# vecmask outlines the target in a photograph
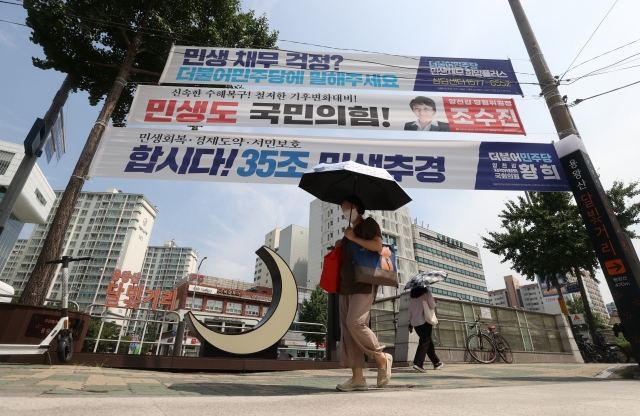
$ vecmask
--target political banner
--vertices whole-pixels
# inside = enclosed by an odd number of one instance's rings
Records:
[[[300,51],[174,46],[173,45],[159,83],[181,84],[244,85],[280,87],[285,86],[387,91],[428,91],[448,93],[454,92],[523,95],[510,60],[473,59],[334,52],[304,52]]]
[[[433,97],[414,95],[360,93],[356,94],[297,92],[299,91],[240,90],[236,89],[138,86],[126,124],[264,127],[320,128],[352,130],[357,129],[393,131],[428,131],[525,135],[525,131],[513,98]]]
[[[49,164],[52,158],[54,153],[53,144],[52,145],[53,139],[51,135],[51,134],[47,137],[47,141],[45,143],[44,149],[47,161],[48,165]]]
[[[412,188],[554,191],[566,191],[568,186],[553,144],[450,141],[390,140],[303,137],[248,134],[224,134],[208,131],[120,128],[109,128],[105,134],[91,168],[90,176],[145,179],[256,183],[297,185],[303,173],[321,163],[336,163],[351,160],[362,164],[386,169],[403,187]]]

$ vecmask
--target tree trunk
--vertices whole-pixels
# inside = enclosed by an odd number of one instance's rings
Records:
[[[596,330],[597,330],[591,309],[588,300],[587,294],[582,276],[579,267],[574,266],[574,274],[576,277],[579,285],[582,301],[584,306],[585,316],[588,325],[592,340],[594,343],[596,340]]]
[[[572,333],[575,339],[575,329],[573,325],[572,321],[569,316],[568,307],[567,309],[566,303],[562,294],[562,288],[559,283],[556,281],[554,283],[554,287],[556,288],[558,295],[558,300],[560,307],[561,311],[569,325]]]
[[[57,270],[57,265],[47,265],[46,261],[57,259],[61,257],[67,230],[70,238],[73,230],[68,230],[69,224],[86,177],[102,136],[123,90],[141,44],[142,34],[139,30],[128,47],[127,54],[121,66],[116,79],[106,98],[105,103],[92,129],[62,197],[34,269],[19,300],[20,304],[39,306],[44,304],[44,300]],[[150,14],[153,1],[150,0],[144,17],[139,29],[144,28],[147,24]]]

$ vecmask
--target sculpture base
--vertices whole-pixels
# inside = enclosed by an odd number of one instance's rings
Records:
[[[278,348],[279,342],[266,349],[252,354],[235,354],[224,351],[206,342],[202,344],[200,356],[203,357],[228,358],[247,359],[270,359],[274,360],[278,359]]]

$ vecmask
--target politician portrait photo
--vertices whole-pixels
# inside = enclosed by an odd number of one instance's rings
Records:
[[[418,119],[415,121],[406,123],[404,127],[404,131],[438,131],[449,132],[450,128],[449,123],[433,120],[437,110],[435,102],[430,98],[422,96],[418,96],[410,101],[410,108]]]

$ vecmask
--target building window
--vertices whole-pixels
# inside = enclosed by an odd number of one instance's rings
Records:
[[[263,306],[262,309],[262,316],[265,316],[267,313],[269,309],[269,306]]]
[[[242,305],[241,303],[227,302],[226,311],[226,313],[237,314],[242,314]]]
[[[255,316],[259,316],[260,312],[259,306],[255,305],[246,305],[245,310],[245,314],[248,315]]]
[[[9,167],[14,155],[16,154],[4,151],[0,151],[0,175],[4,175]]]
[[[35,192],[36,197],[40,203],[44,206],[46,206],[47,202],[46,200],[39,190],[36,187]]]
[[[185,308],[190,309],[202,310],[202,298],[195,298],[195,302],[192,301],[194,301],[193,297],[188,297],[186,300]]]
[[[206,306],[206,310],[211,311],[222,312],[223,310],[223,302],[219,300],[207,300]]]

